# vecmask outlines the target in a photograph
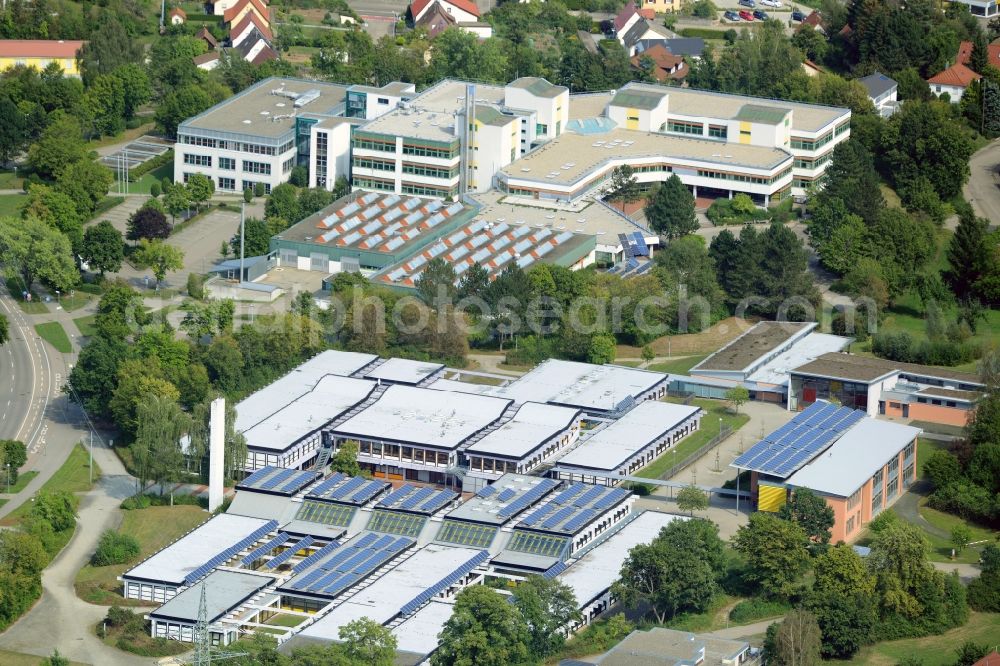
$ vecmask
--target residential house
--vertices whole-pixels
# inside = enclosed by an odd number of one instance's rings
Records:
[[[182,9],[178,7],[173,7],[168,13],[168,20],[171,25],[180,25],[185,23],[187,19],[186,12]]]
[[[643,0],[643,4],[642,9],[646,10],[647,9],[651,10],[657,14],[661,14],[678,11],[681,9],[682,4],[681,0]]]
[[[492,36],[492,25],[484,22],[471,22],[458,24],[454,14],[448,11],[443,3],[437,0],[433,0],[431,4],[414,23],[414,28],[422,28],[427,31],[428,37],[434,38],[450,27],[457,26],[458,28],[476,35],[482,39]]]
[[[256,13],[252,12],[246,13],[238,24],[230,30],[230,41],[232,46],[236,47],[248,40],[252,40],[255,44],[259,39],[263,39],[270,43],[273,41],[273,35],[268,23],[260,18]]]
[[[628,31],[634,23],[642,18],[633,0],[629,0],[615,18],[612,24],[613,30],[615,35],[621,35]]]
[[[965,64],[958,63],[935,75],[927,80],[932,93],[938,97],[947,93],[952,103],[958,103],[969,85],[973,82],[982,78],[979,74],[970,69]]]
[[[623,33],[621,32],[617,33],[619,41],[622,43],[630,57],[636,55],[637,51],[637,46],[640,41],[650,41],[674,39],[678,36],[664,26],[655,23],[643,18],[641,18],[636,21],[632,22],[629,28]]]
[[[221,61],[221,53],[216,50],[212,50],[194,57],[193,60],[194,64],[200,69],[210,71],[218,67]]]
[[[466,23],[479,23],[481,19],[481,13],[473,0],[416,0],[410,4],[409,10],[412,20],[415,26],[424,15],[431,9],[433,4],[437,4],[459,24]]]
[[[655,80],[662,83],[671,80],[681,80],[687,75],[689,68],[682,57],[673,54],[660,43],[631,58],[632,66],[637,69],[648,72]]]
[[[898,85],[896,81],[877,71],[872,74],[858,80],[866,89],[878,113],[883,117],[890,117],[898,108]]]
[[[56,63],[62,68],[66,76],[80,77],[80,73],[77,64],[77,54],[86,42],[78,40],[0,40],[0,71],[17,66],[33,67],[41,71],[45,69],[50,63]]]
[[[231,26],[235,26],[239,24],[247,13],[255,13],[259,19],[269,25],[271,22],[271,17],[269,9],[262,0],[238,0],[238,2],[223,13],[223,21]]]
[[[201,27],[194,37],[205,42],[208,50],[211,51],[217,49],[219,45],[216,39],[208,29],[207,27]]]
[[[969,65],[974,46],[971,41],[964,41],[960,43],[956,61],[964,65]],[[992,43],[987,45],[987,61],[989,65],[1000,68],[1000,43]]]
[[[822,22],[823,20],[821,13],[817,10],[813,10],[801,23],[799,27],[808,25],[819,32],[825,34]]]

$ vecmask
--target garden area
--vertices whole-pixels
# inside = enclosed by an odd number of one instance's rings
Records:
[[[788,199],[767,209],[759,208],[749,195],[741,193],[736,195],[731,199],[718,198],[711,204],[706,212],[706,217],[716,226],[739,225],[750,223],[760,223],[774,220],[785,222],[792,218],[792,200]]]
[[[107,645],[145,657],[163,657],[179,654],[190,650],[192,644],[165,638],[154,638],[150,636],[149,622],[144,619],[143,615],[118,606],[112,606],[104,620],[96,625],[95,630],[98,636]]]
[[[888,666],[901,663],[908,658],[916,658],[925,666],[952,666],[956,660],[956,650],[968,641],[987,646],[995,646],[1000,622],[1000,614],[971,612],[968,621],[963,625],[940,634],[918,638],[889,641],[862,648],[853,658],[846,663],[873,666]]]
[[[133,562],[140,561],[160,550],[204,522],[208,516],[200,507],[189,505],[172,506],[152,506],[148,508],[125,511],[118,533],[134,540],[138,545],[138,555],[124,563],[98,566],[93,563],[86,564],[77,574],[75,585],[77,596],[87,602],[100,605],[143,605],[139,600],[124,599],[120,593],[122,584],[117,579]]]

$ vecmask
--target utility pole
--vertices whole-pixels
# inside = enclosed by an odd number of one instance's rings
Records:
[[[245,201],[241,205],[240,241],[240,271],[238,284],[242,285],[244,281],[244,244],[245,222]]]

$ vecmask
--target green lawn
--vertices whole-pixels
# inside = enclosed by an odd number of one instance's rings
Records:
[[[82,444],[75,446],[65,462],[41,488],[41,492],[47,492],[64,491],[74,493],[88,492],[92,486],[88,464],[89,456],[87,451]],[[0,525],[14,525],[29,511],[31,502],[27,501],[1,520]],[[93,476],[95,480],[100,476],[100,469],[95,463]]]
[[[15,278],[11,277],[6,279],[6,286],[10,294],[18,304],[22,311],[28,314],[43,314],[49,312],[48,308],[36,292],[31,292],[32,301],[25,301],[22,296],[24,290],[23,285],[23,281],[19,278]]]
[[[964,625],[939,635],[913,639],[907,639],[885,642],[864,648],[848,663],[861,664],[872,666],[889,666],[898,663],[907,657],[917,657],[924,666],[949,666],[955,662],[956,657],[955,650],[967,641],[993,646],[996,644],[1000,622],[1000,614],[971,612],[969,621]]]
[[[85,292],[73,291],[69,296],[64,295],[59,298],[59,303],[64,310],[68,312],[72,312],[80,309],[88,304],[93,300],[94,296]]]
[[[107,196],[99,202],[91,219],[97,219],[102,215],[111,209],[123,203],[125,199],[123,196],[111,195]]]
[[[0,196],[0,216],[20,216],[21,209],[27,201],[27,195],[21,194],[4,194]]]
[[[720,433],[720,417],[723,424],[729,425],[735,431],[747,423],[750,418],[745,414],[733,414],[724,402],[710,399],[696,399],[690,404],[699,406],[706,412],[701,421],[701,428],[691,435],[683,439],[674,447],[668,450],[643,469],[634,474],[641,477],[656,479],[686,457],[696,451]],[[671,402],[681,402],[680,400],[670,399]]]
[[[923,468],[927,460],[936,450],[947,450],[947,443],[925,439],[919,439],[917,450],[917,478],[923,478]]]
[[[3,650],[0,650],[0,662],[5,666],[39,666],[42,660],[39,656]],[[85,666],[82,662],[71,661],[67,662],[70,666]]]
[[[60,323],[56,322],[45,322],[47,323],[38,324],[34,327],[36,331],[40,336],[60,353],[67,354],[72,352],[72,345],[64,329]]]
[[[942,512],[927,506],[920,506],[919,511],[920,515],[931,525],[949,535],[954,527],[964,524],[971,530],[973,542],[980,541],[995,542],[999,533],[967,521],[957,516]],[[966,547],[953,561],[950,556],[953,547],[949,539],[926,533],[931,545],[931,552],[928,558],[934,561],[945,562],[978,563],[983,545]]]
[[[14,494],[18,493],[25,488],[32,479],[38,475],[37,471],[32,470],[25,472],[19,474],[16,482],[10,485],[9,490],[6,484],[6,479],[0,479],[1,482],[5,484],[0,487],[4,493]]]
[[[296,627],[308,618],[294,615],[279,614],[272,617],[265,622],[265,624],[284,627]]]
[[[165,178],[173,179],[173,163],[167,163],[143,175],[139,179],[129,183],[128,190],[129,193],[135,193],[150,194],[150,186],[154,183],[159,183]],[[117,193],[117,182],[111,188]]]
[[[98,567],[87,564],[77,574],[75,585],[77,595],[89,603],[101,605],[143,605],[137,600],[126,600],[119,593],[121,585],[116,578],[136,563],[160,550],[204,522],[210,516],[198,506],[186,505],[160,506],[126,511],[118,531],[135,537],[140,545],[140,555],[135,561],[127,564]]]
[[[8,170],[0,170],[0,189],[6,190],[11,189],[19,189],[23,188],[23,179],[20,175],[15,177],[15,172]]]
[[[664,373],[679,374],[687,375],[690,371],[690,369],[705,359],[709,355],[695,355],[652,364],[647,368],[650,370]]]
[[[95,323],[96,319],[96,315],[90,315],[74,319],[76,325],[82,335],[88,337],[95,335],[97,331]]]

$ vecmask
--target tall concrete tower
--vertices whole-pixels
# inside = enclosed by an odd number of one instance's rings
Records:
[[[225,428],[225,398],[217,398],[211,403],[210,412],[209,447],[209,486],[208,509],[212,513],[222,504],[224,491],[224,450]]]

